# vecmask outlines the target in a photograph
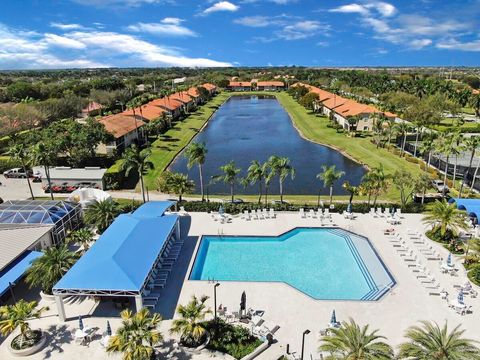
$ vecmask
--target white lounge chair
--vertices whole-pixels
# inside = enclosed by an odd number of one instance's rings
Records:
[[[252,220],[251,219],[250,215],[248,210],[244,210],[244,219],[248,221]]]
[[[275,212],[273,208],[270,208],[270,218],[276,218],[276,216]]]
[[[301,218],[306,218],[306,216],[305,212],[303,208],[300,208],[299,210],[299,214]]]
[[[256,212],[257,218],[260,220],[264,219],[264,217],[261,209],[257,209]]]
[[[270,217],[267,209],[265,207],[262,211],[264,219],[268,219]]]
[[[314,218],[316,217],[315,212],[313,209],[310,209],[309,212],[309,216],[310,218]]]

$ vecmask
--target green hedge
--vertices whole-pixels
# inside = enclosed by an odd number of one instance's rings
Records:
[[[471,270],[467,273],[469,279],[475,284],[480,286],[480,264],[476,264],[478,265],[473,266]]]
[[[183,206],[187,212],[205,212],[218,211],[219,207],[223,206],[226,212],[230,214],[236,214],[241,213],[245,210],[253,210],[266,208],[273,208],[278,211],[297,211],[301,208],[306,210],[315,209],[318,207],[314,205],[282,204],[268,204],[266,207],[264,204],[252,203],[247,203],[235,204],[227,203],[221,204],[217,202],[184,201],[178,205]],[[373,206],[366,203],[353,203],[353,212],[360,213],[368,213]],[[406,213],[419,213],[423,212],[424,208],[423,204],[409,203],[403,211]],[[334,203],[335,207],[331,212],[344,212],[347,208],[348,204],[344,203]],[[400,208],[400,205],[395,203],[383,203],[381,204],[377,204],[376,207],[387,208]]]
[[[121,188],[125,177],[125,173],[122,169],[123,160],[119,159],[109,168],[107,170],[104,175],[104,179],[106,188],[110,190],[115,190]]]
[[[21,167],[21,163],[18,161],[14,160],[7,156],[0,156],[0,173],[2,173],[7,170],[13,168],[17,168]]]

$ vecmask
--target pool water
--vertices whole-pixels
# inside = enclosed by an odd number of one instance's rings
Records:
[[[378,300],[395,282],[393,278],[383,264],[367,239],[341,229],[329,228],[297,228],[278,237],[235,237],[203,236],[190,277],[191,280],[244,281],[271,282],[283,282],[316,299],[347,300]]]

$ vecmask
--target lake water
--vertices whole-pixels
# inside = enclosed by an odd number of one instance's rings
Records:
[[[213,116],[204,130],[195,137],[194,142],[205,142],[208,152],[204,166],[204,180],[206,186],[210,181],[210,177],[221,173],[219,167],[233,160],[242,171],[239,176],[244,176],[249,165],[252,160],[265,161],[272,155],[285,156],[290,158],[291,164],[296,169],[296,176],[292,181],[289,177],[284,183],[284,194],[305,194],[316,195],[323,184],[316,176],[321,170],[322,165],[336,165],[337,169],[344,171],[346,175],[339,180],[334,189],[334,194],[345,194],[341,186],[346,179],[353,185],[358,185],[366,170],[359,164],[351,160],[335,150],[303,139],[294,127],[288,114],[274,97],[240,96],[234,96],[222,105]],[[194,180],[197,186],[196,193],[199,193],[198,166],[187,169],[187,162],[182,152],[170,166],[171,171],[188,173],[190,179]],[[222,183],[208,184],[208,194],[229,194],[230,187]],[[245,189],[239,183],[236,187],[236,194],[258,194],[258,185],[250,186]],[[274,179],[270,185],[269,194],[279,194],[278,180]],[[327,194],[329,190],[322,190],[322,194]]]

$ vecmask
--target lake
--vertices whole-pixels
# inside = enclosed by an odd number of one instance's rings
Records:
[[[346,175],[339,180],[334,189],[334,194],[345,194],[341,186],[346,179],[353,185],[359,185],[362,176],[367,172],[364,167],[344,156],[339,152],[328,147],[308,141],[301,137],[293,125],[288,113],[274,97],[242,96],[233,96],[220,107],[209,121],[207,126],[194,138],[193,142],[205,142],[208,150],[204,167],[204,181],[206,186],[210,181],[211,177],[221,173],[219,167],[233,160],[242,171],[238,176],[244,176],[249,165],[252,160],[265,161],[272,155],[285,156],[290,158],[291,164],[296,169],[296,175],[294,179],[288,178],[284,183],[284,194],[316,195],[323,184],[316,176],[321,170],[321,165],[336,165],[337,169],[344,171]],[[196,193],[200,193],[198,167],[187,168],[187,162],[182,152],[170,166],[170,171],[188,173],[190,179],[194,180],[197,186]],[[208,194],[228,194],[230,187],[222,183],[208,184]],[[250,186],[245,189],[239,183],[236,187],[236,194],[258,194],[258,185]],[[270,185],[269,194],[279,194],[278,180],[274,179]],[[329,190],[322,190],[322,194],[327,194]]]

